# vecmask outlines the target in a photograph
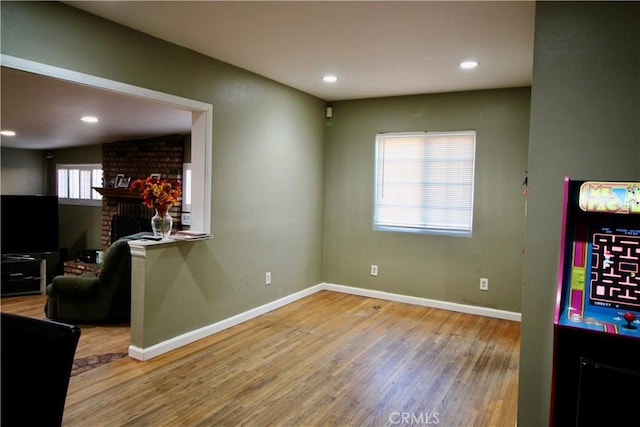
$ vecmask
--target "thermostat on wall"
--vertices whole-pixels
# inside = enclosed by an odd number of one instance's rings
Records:
[[[181,223],[184,225],[192,225],[190,224],[191,220],[191,214],[189,213],[182,213],[181,216]]]

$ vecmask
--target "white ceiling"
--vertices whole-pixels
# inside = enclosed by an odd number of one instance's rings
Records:
[[[188,111],[171,108],[159,103],[142,99],[4,67],[2,67],[0,77],[2,100],[1,123],[2,129],[10,129],[18,132],[15,137],[2,137],[2,146],[8,147],[34,149],[51,149],[67,147],[98,144],[115,141],[173,134],[186,134],[191,132],[192,114]],[[100,118],[97,124],[84,124],[80,119],[83,115],[92,115]]]
[[[162,1],[158,2],[118,1],[70,1],[64,3],[267,77],[328,101],[402,95],[525,86],[531,85],[535,2],[433,1],[319,1],[250,2],[244,1]],[[68,87],[50,91],[44,88],[52,81],[38,85],[38,95],[28,94],[16,75],[10,75],[2,69],[2,127],[6,128],[15,123],[42,128],[28,141],[19,142],[20,135],[11,142],[3,136],[1,145],[37,148],[57,142],[66,146],[78,144],[74,138],[77,131],[62,125],[64,116],[75,119],[86,101],[100,106],[102,128],[113,133],[101,136],[95,127],[88,135],[85,124],[81,140],[105,142],[124,135],[174,133],[172,129],[161,129],[158,122],[168,124],[174,121],[163,114],[172,112],[158,105],[139,110],[135,103],[123,107],[118,103],[127,101],[123,96],[113,96],[102,104],[102,95],[87,95],[85,86],[77,95]],[[27,119],[23,116],[33,95],[36,104],[54,107]],[[472,58],[481,63],[476,70],[460,70],[457,63]],[[340,80],[332,85],[322,82],[321,75],[335,73]],[[61,93],[68,97],[61,103],[42,100]],[[162,118],[156,121],[143,113],[148,108],[149,115]],[[110,112],[124,114],[111,120]],[[142,127],[133,129],[134,121]]]

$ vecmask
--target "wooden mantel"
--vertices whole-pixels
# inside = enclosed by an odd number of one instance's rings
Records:
[[[104,187],[91,187],[99,193],[104,197],[115,199],[119,198],[120,199],[141,199],[141,194],[136,192],[132,192],[128,189],[124,188],[110,187],[102,188]]]

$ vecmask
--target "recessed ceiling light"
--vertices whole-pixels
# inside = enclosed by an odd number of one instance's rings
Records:
[[[331,83],[335,82],[338,80],[337,76],[333,75],[326,75],[322,77],[322,79],[324,82]]]
[[[94,116],[84,116],[80,119],[84,122],[87,123],[96,123],[98,122],[98,118]]]
[[[477,61],[471,60],[466,60],[468,61],[464,61],[459,64],[460,68],[465,69],[472,69],[477,67],[479,63]]]
[[[11,130],[2,130],[1,132],[0,130],[0,135],[5,136],[15,136],[16,134],[16,132]]]

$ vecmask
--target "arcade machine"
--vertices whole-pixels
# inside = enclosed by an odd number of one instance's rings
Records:
[[[557,427],[573,426],[620,425],[640,425],[640,287],[640,182],[612,182],[576,181],[565,178],[563,220],[554,327],[554,343],[550,425]]]

